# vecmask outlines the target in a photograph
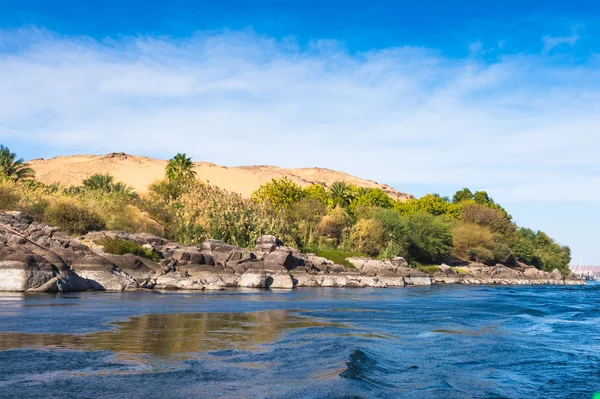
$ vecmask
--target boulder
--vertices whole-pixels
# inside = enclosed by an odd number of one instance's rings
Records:
[[[52,264],[42,257],[26,251],[18,253],[6,249],[0,252],[0,291],[24,291],[44,285],[52,279],[56,274],[55,269]]]
[[[173,251],[172,256],[173,259],[179,262],[188,262],[194,264],[206,264],[205,255],[201,252],[195,248],[186,247],[182,248],[178,248]]]
[[[272,235],[264,235],[259,237],[256,242],[256,246],[254,252],[259,253],[269,253],[274,251],[278,247],[283,246],[283,242],[276,237]]]
[[[265,286],[266,288],[277,289],[291,289],[295,286],[291,276],[287,272],[283,272],[274,272],[268,273]]]
[[[248,288],[265,288],[267,284],[267,276],[265,272],[257,269],[251,269],[243,273],[239,281],[239,287]]]

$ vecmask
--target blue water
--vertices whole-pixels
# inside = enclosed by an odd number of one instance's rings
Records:
[[[600,385],[600,284],[581,287],[518,287],[444,286],[402,289],[299,289],[292,291],[241,291],[180,293],[139,292],[59,294],[0,294],[0,398],[96,398],[100,397],[131,398],[197,397],[212,398],[591,398]]]

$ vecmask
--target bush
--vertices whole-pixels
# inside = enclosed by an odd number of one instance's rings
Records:
[[[310,248],[309,252],[313,253],[317,256],[325,258],[332,261],[337,264],[343,265],[347,268],[356,268],[346,259],[352,257],[363,256],[363,254],[357,253],[355,252],[329,248],[318,247],[314,248]]]
[[[503,209],[493,208],[479,204],[473,201],[463,201],[461,204],[460,217],[461,221],[466,224],[473,224],[487,227],[494,233],[500,234],[505,237],[509,237],[516,231],[516,227]]]
[[[15,210],[19,202],[19,197],[14,191],[13,184],[11,183],[0,185],[0,210],[5,211]]]
[[[383,246],[384,230],[380,223],[373,219],[362,219],[353,226],[350,233],[350,242],[353,248],[357,251],[366,254],[371,257],[379,255],[380,251]]]
[[[330,200],[330,195],[325,186],[315,183],[308,186],[303,189],[303,193],[305,198],[318,200],[322,205],[328,205]]]
[[[134,242],[116,237],[115,238],[106,237],[97,243],[104,247],[104,251],[111,254],[120,255],[131,254],[158,262],[160,261],[160,257],[157,253]]]
[[[446,215],[455,218],[459,218],[460,208],[457,204],[450,203],[448,199],[435,194],[428,194],[418,199],[415,199],[403,202],[399,201],[395,203],[395,208],[403,215],[408,215],[420,213],[424,213],[436,216]]]
[[[358,206],[370,206],[382,208],[391,208],[393,205],[393,201],[386,192],[380,189],[366,189],[366,193],[357,197],[352,203],[351,205],[354,209]]]
[[[350,224],[351,220],[346,211],[340,206],[336,206],[330,213],[322,218],[317,227],[319,234],[324,237],[334,239],[338,241],[342,238],[344,231]]]
[[[110,230],[120,230],[133,233],[143,232],[163,236],[165,232],[163,227],[159,223],[152,219],[148,213],[143,211],[132,205],[127,205],[113,210],[107,223],[107,228]]]
[[[452,233],[453,243],[453,255],[460,259],[467,261],[472,260],[484,263],[494,257],[492,251],[494,247],[493,237],[491,231],[486,227],[473,224],[464,224],[454,228]]]
[[[445,221],[442,218],[427,214],[415,214],[407,216],[406,220],[409,244],[408,251],[409,258],[417,261],[426,262],[436,262],[442,260],[450,254],[452,243],[452,235],[450,231],[450,225]]]
[[[70,234],[84,234],[90,231],[95,231],[105,229],[105,222],[98,214],[86,208],[81,206],[74,202],[66,201],[60,201],[50,205],[45,211],[44,216],[45,222],[57,227],[61,230]]]
[[[571,259],[570,247],[559,245],[545,233],[540,231],[535,232],[531,229],[521,228],[517,232],[513,241],[513,251],[516,257],[523,262],[534,266],[542,270],[550,272],[555,269],[559,270],[564,274],[569,272],[568,266]]]
[[[266,202],[277,209],[282,209],[290,207],[295,202],[304,197],[305,193],[300,186],[287,177],[284,177],[280,179],[273,179],[264,185],[260,186],[257,190],[252,193],[252,199],[256,202]]]

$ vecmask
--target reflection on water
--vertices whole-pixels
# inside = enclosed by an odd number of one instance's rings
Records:
[[[244,313],[212,313],[146,314],[130,318],[130,320],[110,323],[117,328],[107,331],[101,331],[88,334],[39,334],[12,332],[0,332],[0,350],[5,350],[37,346],[69,349],[104,350],[127,354],[147,354],[159,356],[165,356],[195,352],[230,349],[253,350],[259,345],[275,341],[284,330],[314,327],[346,327],[341,324],[332,323],[298,315],[289,311],[278,310]]]

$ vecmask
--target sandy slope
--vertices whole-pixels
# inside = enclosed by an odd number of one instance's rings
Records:
[[[80,185],[83,180],[96,173],[108,173],[114,176],[117,180],[133,187],[140,193],[146,192],[149,184],[164,177],[164,170],[168,161],[119,153],[112,153],[104,156],[86,155],[64,156],[46,160],[38,159],[29,162],[31,166],[36,172],[36,178],[40,181],[47,184],[58,182],[67,185]],[[303,186],[316,182],[329,185],[335,181],[343,181],[365,187],[379,187],[395,198],[406,199],[413,196],[395,190],[388,186],[329,169],[317,168],[285,169],[273,166],[258,166],[226,167],[204,162],[195,162],[195,169],[199,178],[211,184],[230,191],[237,192],[246,197],[250,196],[253,191],[273,178],[279,178],[286,176]]]

